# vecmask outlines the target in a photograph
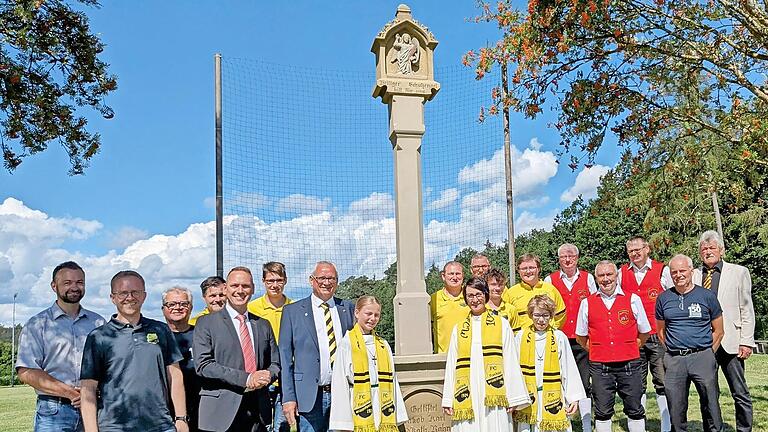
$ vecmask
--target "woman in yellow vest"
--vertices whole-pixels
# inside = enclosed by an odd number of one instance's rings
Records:
[[[368,432],[396,432],[398,425],[408,420],[407,413],[395,374],[392,351],[387,341],[375,334],[374,330],[380,319],[381,311],[380,302],[373,296],[368,295],[358,298],[355,309],[356,325],[346,333],[339,346],[333,367],[331,390],[331,398],[333,402],[331,407],[329,429],[341,431]]]
[[[560,431],[571,431],[569,416],[577,410],[579,400],[587,397],[567,337],[559,330],[552,328],[551,318],[555,315],[556,304],[546,293],[534,296],[528,303],[527,312],[534,324],[525,327],[515,337],[516,347],[520,357],[519,362],[529,394],[533,402],[531,406],[515,412],[514,417],[517,423],[517,432]]]
[[[447,355],[442,404],[445,414],[452,417],[452,432],[481,432],[510,431],[512,427],[511,412],[529,405],[530,401],[517,360],[514,337],[507,319],[495,313],[486,310],[489,294],[488,286],[482,278],[471,277],[461,291],[471,312],[453,330]]]

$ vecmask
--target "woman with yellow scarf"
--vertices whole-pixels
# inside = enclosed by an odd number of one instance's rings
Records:
[[[397,426],[408,420],[407,413],[395,374],[393,355],[388,342],[375,334],[374,330],[380,319],[381,311],[381,303],[373,296],[367,295],[359,298],[356,304],[354,314],[357,322],[353,329],[348,331],[340,343],[333,367],[331,390],[330,430],[362,432],[397,432]]]
[[[483,432],[510,431],[513,426],[511,412],[529,405],[530,401],[517,360],[513,334],[507,319],[495,313],[486,310],[489,294],[488,286],[482,278],[473,277],[468,280],[462,290],[465,301],[471,312],[453,330],[447,355],[442,404],[445,414],[452,417],[452,432]]]
[[[533,321],[532,325],[525,327],[516,335],[515,340],[521,368],[529,394],[534,403],[530,406],[514,413],[514,417],[517,422],[517,432],[571,431],[571,425],[568,416],[576,412],[579,400],[587,398],[567,337],[559,330],[551,328],[551,320],[555,312],[555,302],[547,295],[541,294],[533,297],[527,305],[527,313]]]

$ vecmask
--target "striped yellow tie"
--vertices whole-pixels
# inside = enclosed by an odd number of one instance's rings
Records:
[[[707,289],[711,289],[712,285],[712,275],[714,271],[714,268],[708,268],[707,271],[706,275],[703,282],[703,287]]]
[[[333,322],[331,312],[328,304],[324,302],[321,305],[324,310],[324,314],[327,334],[328,336],[330,359],[331,366],[333,366],[337,346],[335,334],[333,326]]]

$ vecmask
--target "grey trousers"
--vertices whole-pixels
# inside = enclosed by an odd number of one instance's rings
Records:
[[[727,382],[734,401],[735,408],[736,428],[736,432],[751,432],[753,421],[753,407],[751,398],[748,387],[746,382],[744,360],[737,357],[737,355],[727,353],[721,346],[716,353],[716,360]],[[701,406],[702,417],[705,425],[711,425],[711,419],[705,406]]]
[[[668,353],[664,356],[665,374],[665,382],[664,382],[672,426],[672,432],[687,432],[688,395],[691,382],[693,382],[698,392],[701,405],[706,407],[711,419],[705,430],[712,432],[722,432],[723,428],[721,412],[718,401],[719,395],[719,389],[717,379],[717,364],[714,353],[710,348],[686,355],[673,355]]]

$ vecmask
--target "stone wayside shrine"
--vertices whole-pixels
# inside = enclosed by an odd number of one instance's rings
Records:
[[[389,138],[393,147],[395,173],[397,272],[396,295],[394,299],[395,339],[395,366],[410,420],[404,425],[407,432],[442,432],[450,430],[450,418],[444,415],[441,406],[445,359],[445,354],[432,354],[431,325],[429,298],[426,289],[424,270],[423,212],[421,170],[421,142],[425,131],[424,116],[424,105],[436,95],[441,85],[434,80],[434,50],[438,43],[428,28],[413,19],[410,7],[400,4],[394,19],[385,25],[375,38],[371,50],[376,56],[376,84],[372,95],[388,105],[389,125]]]

